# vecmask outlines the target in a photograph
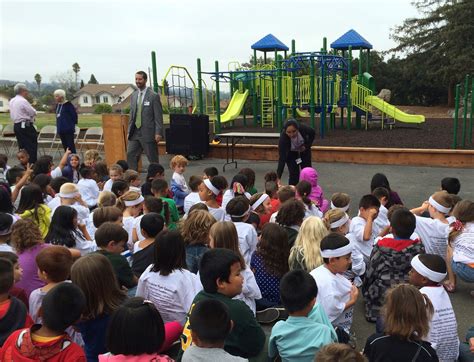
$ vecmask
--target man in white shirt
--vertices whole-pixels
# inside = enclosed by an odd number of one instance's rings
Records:
[[[19,83],[14,86],[15,97],[11,99],[9,103],[10,113],[10,117],[14,124],[14,130],[18,143],[19,149],[25,149],[29,155],[29,163],[35,163],[37,159],[37,133],[34,124],[36,113],[35,109],[31,105],[26,98],[29,92],[25,84]]]

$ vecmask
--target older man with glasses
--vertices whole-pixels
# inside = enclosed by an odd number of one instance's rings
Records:
[[[10,111],[10,117],[14,124],[14,130],[18,143],[19,149],[26,149],[30,157],[29,159],[30,163],[35,163],[37,159],[37,133],[34,126],[36,111],[31,105],[26,98],[29,92],[25,84],[19,83],[14,86],[15,97],[11,99],[9,103]]]

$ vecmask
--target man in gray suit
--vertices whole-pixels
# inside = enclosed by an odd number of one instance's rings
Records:
[[[147,74],[142,71],[138,71],[135,75],[135,82],[138,89],[131,95],[130,114],[128,129],[128,140],[127,159],[130,169],[138,170],[138,163],[141,153],[144,151],[148,158],[149,162],[159,163],[158,146],[158,142],[162,139],[163,127],[163,114],[160,96],[153,92],[152,88],[146,87],[147,79]]]

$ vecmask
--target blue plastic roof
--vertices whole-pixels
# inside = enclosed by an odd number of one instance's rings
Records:
[[[274,50],[288,51],[289,49],[287,46],[274,36],[271,34],[269,34],[264,37],[252,45],[251,48],[252,49],[260,51],[276,51]]]
[[[371,44],[358,33],[355,30],[351,29],[332,43],[330,45],[332,49],[347,50],[351,45],[353,49],[371,49],[373,48],[372,44]]]

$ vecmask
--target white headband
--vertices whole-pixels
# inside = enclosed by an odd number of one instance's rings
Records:
[[[268,194],[264,193],[258,198],[252,206],[252,210],[256,210],[267,198],[269,198]]]
[[[330,227],[331,229],[335,229],[341,226],[346,224],[349,220],[349,216],[345,213],[342,218],[330,224]]]
[[[248,209],[248,210],[243,213],[244,214],[238,215],[229,215],[232,217],[238,218],[246,216],[250,211],[251,209],[250,205]]]
[[[330,207],[332,209],[339,209],[345,212],[349,209],[350,205],[351,204],[348,204],[344,207],[336,207],[333,203],[332,201]]]
[[[58,193],[57,195],[62,198],[71,199],[75,198],[76,197],[81,194],[79,192],[75,192],[73,193]]]
[[[446,278],[447,273],[441,273],[434,271],[430,269],[420,261],[419,256],[420,255],[416,255],[411,261],[411,265],[419,274],[428,279],[434,282],[438,283],[442,281]]]
[[[446,207],[444,206],[435,201],[431,196],[428,201],[431,206],[432,206],[438,211],[445,214],[448,214],[451,209],[452,208]]]
[[[124,200],[124,203],[126,207],[130,207],[135,206],[143,202],[144,201],[144,197],[140,195],[140,197],[135,200],[128,201]]]
[[[331,249],[321,250],[321,256],[324,258],[339,257],[344,256],[352,252],[353,248],[352,244],[350,242],[349,244],[339,248],[335,249]]]
[[[215,187],[209,179],[204,179],[203,181],[207,188],[215,195],[219,195],[220,191],[220,190]]]

